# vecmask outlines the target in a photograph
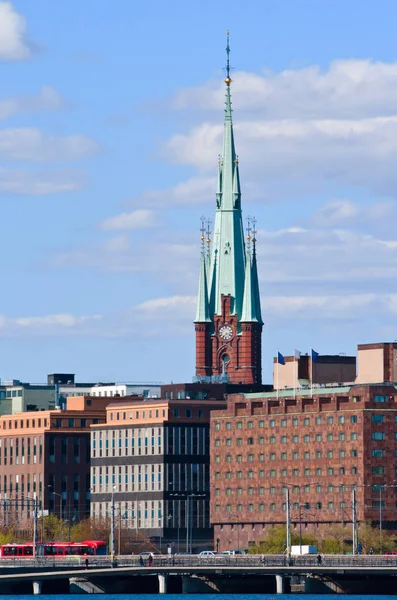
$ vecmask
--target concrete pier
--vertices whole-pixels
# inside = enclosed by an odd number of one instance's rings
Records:
[[[42,592],[42,581],[33,581],[33,594],[36,595],[40,595]]]
[[[275,576],[276,580],[276,593],[279,594],[283,594],[284,592],[284,577],[281,575],[277,575]]]
[[[158,574],[159,588],[159,593],[162,594],[166,594],[167,592],[167,590],[168,576],[162,574]]]

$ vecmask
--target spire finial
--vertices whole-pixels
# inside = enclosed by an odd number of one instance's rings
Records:
[[[247,253],[250,257],[251,251],[251,243],[252,223],[252,219],[250,215],[248,215],[247,219],[246,217],[247,225],[246,229],[247,235]]]
[[[200,229],[201,233],[201,251],[204,256],[205,253],[205,242],[206,224],[206,220],[204,216],[205,215],[202,215],[200,221],[201,219],[201,225]]]
[[[255,217],[252,217],[251,219],[252,233],[252,237],[253,251],[254,255],[256,251],[256,243],[257,239],[256,238],[257,232],[256,225],[257,221]]]
[[[227,40],[226,53],[227,57],[226,66],[225,71],[226,69],[226,77],[224,81],[228,87],[232,81],[230,77],[230,73],[231,69],[230,64],[230,60],[229,56],[230,54],[229,37],[230,33],[228,29],[227,32]]]
[[[207,260],[209,263],[210,259],[210,251],[211,237],[210,239],[211,231],[210,226],[212,222],[210,219],[207,219],[206,222],[206,233],[207,253]]]

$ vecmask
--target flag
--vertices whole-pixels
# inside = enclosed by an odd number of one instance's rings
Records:
[[[278,351],[277,359],[277,363],[281,365],[285,365],[285,360],[283,355],[279,352]]]
[[[311,350],[311,358],[312,362],[316,362],[318,361],[319,353],[315,351],[312,348]]]
[[[295,359],[300,359],[301,355],[301,351],[295,349],[294,351],[294,355]]]

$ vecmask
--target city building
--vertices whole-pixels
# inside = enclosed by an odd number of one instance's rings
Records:
[[[284,364],[279,363],[277,356],[273,360],[273,381],[274,389],[297,388],[301,387],[304,388],[310,386],[312,381],[314,385],[348,382],[353,383],[356,379],[356,357],[343,355],[321,355],[316,353],[316,359],[314,362],[309,354],[300,354],[299,358],[296,356],[283,356]]]
[[[55,513],[62,519],[81,519],[90,515],[90,427],[105,421],[105,407],[108,399],[97,399],[93,409],[92,398],[72,398],[67,410],[44,410],[37,412],[24,412],[0,417],[0,490],[2,502],[0,504],[0,517],[2,524],[8,524],[14,519],[22,520],[31,516],[34,496],[36,495],[39,509]],[[103,405],[98,407],[97,400]]]
[[[25,383],[18,380],[6,380],[0,387],[0,415],[15,414],[22,412],[54,409],[56,405],[56,395],[54,386]]]
[[[358,345],[358,354],[357,358],[358,366],[358,371],[356,383],[372,383],[397,382],[397,343],[393,343],[384,343],[364,344]]]
[[[397,530],[397,384],[351,384],[316,387],[312,390],[281,390],[265,393],[229,395],[227,409],[211,412],[211,522],[214,527],[214,537],[222,550],[248,547],[263,540],[269,527],[286,522],[286,494],[289,490],[292,528],[302,532],[336,524],[346,525],[346,539],[351,538],[352,509],[352,489],[356,490],[356,512],[358,521],[382,522],[382,528]]]
[[[173,543],[177,551],[208,546],[213,536],[209,520],[209,429],[210,413],[214,408],[226,406],[222,400],[198,399],[141,399],[132,398],[109,404],[106,409],[106,423],[91,426],[91,516],[96,517],[111,517],[113,506],[121,530],[127,529],[136,534],[150,537],[164,552],[168,543]]]
[[[232,119],[231,86],[228,39],[227,46],[226,87],[223,147],[219,160],[215,218],[212,244],[210,237],[209,223],[202,222],[201,261],[195,328],[196,336],[196,381],[225,381],[235,384],[262,384],[261,355],[262,319],[256,257],[256,234],[255,219],[248,219],[247,240],[245,244],[242,216],[239,162],[235,147]]]
[[[120,397],[134,395],[148,397],[160,397],[161,389],[161,383],[83,383],[75,382],[75,374],[56,373],[48,375],[46,384],[35,384],[23,382],[19,380],[7,380],[0,384],[0,415],[14,414],[22,412],[45,410],[52,410],[59,407],[66,408],[66,398],[73,396]]]

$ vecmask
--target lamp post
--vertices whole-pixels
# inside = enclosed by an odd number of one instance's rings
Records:
[[[112,489],[111,498],[111,535],[110,546],[111,544],[110,553],[112,557],[114,557],[115,551],[115,513],[114,496],[114,492],[117,486],[113,485]]]

